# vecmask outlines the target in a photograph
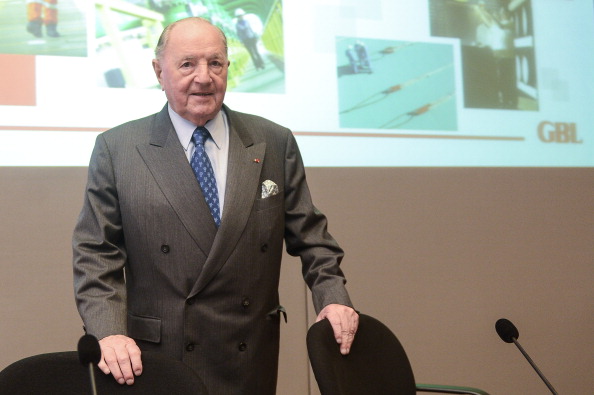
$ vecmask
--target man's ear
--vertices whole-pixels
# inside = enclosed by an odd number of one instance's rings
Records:
[[[163,91],[163,86],[161,76],[162,72],[162,68],[161,67],[158,59],[153,59],[152,61],[152,65],[156,76],[158,81],[161,86],[161,87]]]

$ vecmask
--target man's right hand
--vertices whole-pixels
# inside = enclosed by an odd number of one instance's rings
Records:
[[[134,382],[134,377],[142,374],[141,351],[133,339],[123,335],[112,335],[104,338],[99,341],[102,355],[98,367],[106,374],[112,374],[118,383],[132,385]]]

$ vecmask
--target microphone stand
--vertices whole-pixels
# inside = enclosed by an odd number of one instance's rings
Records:
[[[95,379],[93,363],[89,363],[88,366],[91,384],[92,391],[92,395],[97,395],[97,391]]]
[[[539,369],[527,353],[519,343],[515,337],[510,338],[530,364],[540,377],[546,385],[553,395],[558,395],[558,393],[544,375]]]

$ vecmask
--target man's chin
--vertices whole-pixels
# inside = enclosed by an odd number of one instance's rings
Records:
[[[210,105],[194,106],[186,111],[182,114],[180,114],[182,117],[198,125],[202,126],[208,121],[214,118],[221,108],[211,104]]]

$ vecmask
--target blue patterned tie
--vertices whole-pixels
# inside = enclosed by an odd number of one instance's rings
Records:
[[[220,224],[220,210],[217,185],[214,172],[209,158],[205,150],[204,143],[210,136],[209,131],[204,127],[198,126],[193,133],[193,139],[195,146],[195,150],[191,160],[191,166],[198,180],[206,201],[209,207],[217,228]]]

